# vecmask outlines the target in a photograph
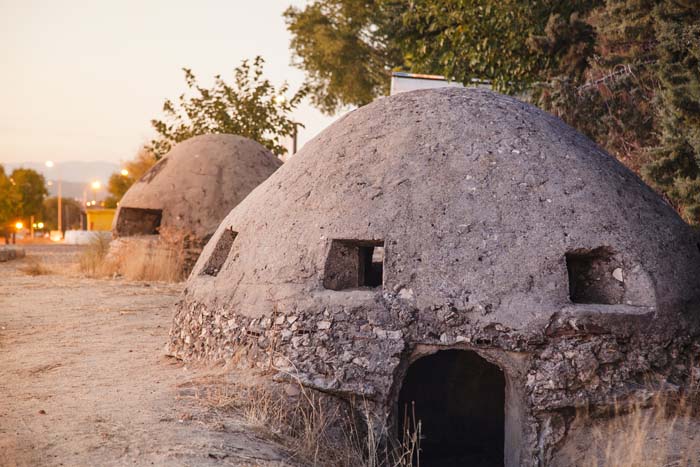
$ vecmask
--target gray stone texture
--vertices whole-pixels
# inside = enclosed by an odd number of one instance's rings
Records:
[[[586,405],[605,406],[632,394],[650,373],[674,386],[686,385],[692,359],[699,361],[698,320],[700,313],[700,241],[674,210],[624,166],[560,120],[518,100],[479,89],[449,88],[406,93],[383,99],[349,113],[319,135],[226,216],[197,262],[177,309],[171,333],[170,351],[184,359],[238,362],[276,369],[280,379],[289,373],[311,387],[343,397],[362,396],[372,402],[378,421],[392,420],[392,408],[409,364],[420,356],[451,348],[470,349],[502,368],[506,377],[506,465],[548,465],[567,434],[573,409]],[[354,260],[333,261],[333,240],[372,245],[384,242],[383,286],[333,290],[323,286],[327,274],[340,278],[338,268],[358,263]],[[231,238],[226,232],[236,233],[226,259],[221,263],[220,238]],[[218,255],[216,273],[206,273],[211,255]],[[573,292],[568,282],[594,289]],[[329,278],[325,285],[348,281]]]

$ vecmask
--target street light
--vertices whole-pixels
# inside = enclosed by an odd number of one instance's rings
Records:
[[[15,226],[18,231],[22,229],[23,227],[23,223],[21,221],[17,221],[19,222],[16,222]]]
[[[121,173],[121,175],[126,177],[127,176],[129,175],[129,171],[126,169],[122,169],[120,173]]]
[[[101,182],[98,180],[94,181],[91,184],[92,189],[95,190],[95,191],[100,189],[101,187]]]

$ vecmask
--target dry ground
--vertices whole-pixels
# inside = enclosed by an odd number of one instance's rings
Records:
[[[260,466],[286,465],[287,456],[283,449],[258,437],[232,414],[223,415],[208,409],[195,397],[197,382],[212,377],[200,369],[193,369],[165,356],[164,350],[173,306],[183,285],[88,279],[77,276],[75,265],[81,247],[58,245],[30,245],[25,260],[0,263],[0,466],[91,466],[136,465],[199,466],[213,465]],[[38,258],[51,274],[28,276],[26,267]]]

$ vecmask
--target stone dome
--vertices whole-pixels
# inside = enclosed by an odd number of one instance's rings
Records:
[[[295,375],[308,386],[343,397],[360,395],[374,402],[377,412],[394,420],[413,365],[446,351],[465,350],[495,366],[504,379],[504,422],[505,465],[532,465],[549,462],[568,425],[562,410],[586,403],[605,404],[613,393],[625,394],[644,373],[655,372],[674,379],[674,365],[688,356],[689,346],[697,337],[700,296],[700,242],[674,210],[628,169],[559,119],[515,99],[479,89],[444,88],[406,93],[382,99],[349,113],[319,135],[227,215],[198,260],[178,308],[171,333],[170,351],[186,359],[247,361]]]
[[[282,165],[281,161],[259,143],[244,137],[226,134],[212,134],[193,137],[178,144],[134,184],[130,188],[120,202],[113,225],[114,237],[155,234],[159,229],[167,227],[186,232],[200,239],[208,239],[214,232],[223,218],[256,187]]]

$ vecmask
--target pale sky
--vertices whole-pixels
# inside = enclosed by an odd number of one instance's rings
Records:
[[[261,55],[266,59],[265,74],[276,86],[287,80],[294,91],[302,83],[304,73],[291,66],[290,39],[281,14],[289,4],[304,5],[305,0],[114,0],[0,0],[0,155],[0,162],[99,160],[118,162],[132,158],[138,148],[153,136],[149,119],[160,116],[165,98],[175,98],[186,89],[181,67],[188,67],[208,86],[215,73],[227,77],[242,59]],[[303,105],[294,116],[307,126],[299,134],[302,145],[335,119],[323,115],[309,105]]]

